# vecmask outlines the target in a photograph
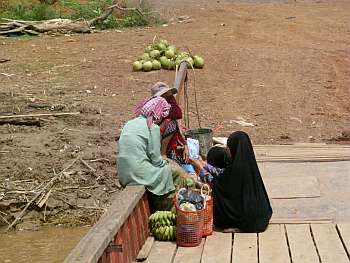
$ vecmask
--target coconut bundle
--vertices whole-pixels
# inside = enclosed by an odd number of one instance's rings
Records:
[[[175,45],[164,39],[161,39],[157,42],[153,41],[153,43],[146,46],[144,53],[140,56],[138,60],[134,62],[132,66],[134,71],[147,71],[163,69],[172,70],[176,68],[182,61],[187,61],[192,67],[197,68],[203,68],[204,64],[204,59],[198,55],[194,55],[190,52],[183,51],[179,51]]]

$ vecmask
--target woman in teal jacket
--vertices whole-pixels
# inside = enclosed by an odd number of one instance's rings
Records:
[[[154,205],[156,210],[163,209],[171,209],[172,204],[170,195],[175,191],[174,181],[179,177],[179,171],[171,166],[167,160],[162,158],[160,150],[161,148],[161,138],[159,125],[165,117],[169,115],[170,106],[164,98],[160,97],[155,97],[146,102],[143,107],[136,112],[136,117],[126,123],[122,130],[119,142],[118,169],[119,180],[123,186],[130,185],[145,185],[146,189],[152,194],[154,200],[157,200]]]

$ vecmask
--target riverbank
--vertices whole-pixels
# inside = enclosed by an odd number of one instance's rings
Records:
[[[216,3],[209,6],[203,5],[174,9],[167,25],[156,27],[131,29],[83,35],[45,36],[34,38],[1,38],[0,58],[7,58],[11,60],[0,64],[0,115],[69,113],[80,112],[76,115],[39,117],[29,126],[18,123],[0,125],[0,224],[4,229],[16,219],[21,218],[16,229],[37,229],[44,225],[92,225],[108,207],[111,195],[119,191],[120,187],[116,170],[116,139],[126,121],[133,117],[133,109],[137,102],[149,95],[149,87],[156,81],[174,82],[174,71],[131,72],[131,63],[142,53],[144,48],[156,36],[167,39],[182,49],[188,47],[196,53],[203,55],[206,62],[204,69],[196,70],[196,86],[202,126],[213,128],[215,136],[226,136],[235,130],[245,130],[256,144],[284,144],[299,142],[349,143],[350,111],[348,100],[350,96],[350,45],[348,12],[350,3],[346,2],[296,2],[291,3]],[[191,127],[197,127],[193,89],[193,76],[190,72],[190,107]],[[29,205],[24,216],[20,216],[25,207],[38,193],[41,197]],[[59,174],[54,183],[42,191],[44,186]]]
[[[45,227],[38,231],[30,231],[14,232],[7,234],[0,234],[0,241],[1,245],[0,252],[0,262],[7,263],[20,263],[31,262],[42,263],[46,262],[55,263],[59,263],[63,261],[70,251],[89,230],[88,227],[71,228],[57,227]]]

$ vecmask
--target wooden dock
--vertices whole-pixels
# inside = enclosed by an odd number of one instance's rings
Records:
[[[214,232],[213,235],[203,239],[200,246],[191,248],[177,247],[175,243],[155,241],[146,262],[149,263],[178,263],[182,262],[191,263],[277,263],[346,263],[350,262],[349,254],[350,250],[350,222],[337,223],[339,224],[327,223],[297,224],[271,224],[265,232],[257,234],[255,233],[230,233]]]
[[[268,229],[263,233],[226,233],[216,232],[211,236],[204,238],[199,246],[190,248],[177,247],[176,243],[152,241],[152,237],[147,238],[149,233],[147,229],[149,210],[144,188],[140,186],[128,187],[117,196],[109,209],[99,221],[71,252],[64,263],[107,263],[132,262],[136,257],[143,243],[147,239],[145,245],[149,249],[141,249],[143,262],[152,263],[180,262],[185,263],[200,262],[231,263],[312,263],[337,263],[350,262],[350,190],[350,145],[303,144],[294,145],[255,145],[254,148],[259,167],[273,207],[273,215]]]

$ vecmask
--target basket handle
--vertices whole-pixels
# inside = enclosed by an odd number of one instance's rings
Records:
[[[186,191],[188,189],[184,188],[180,188],[177,192],[176,196],[178,196],[182,191]]]
[[[202,184],[201,189],[201,195],[203,196],[208,195],[206,196],[210,195],[211,191],[211,189],[209,185],[207,184]],[[203,188],[207,188],[207,194],[204,194],[203,190],[205,189]]]

